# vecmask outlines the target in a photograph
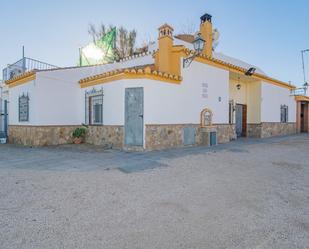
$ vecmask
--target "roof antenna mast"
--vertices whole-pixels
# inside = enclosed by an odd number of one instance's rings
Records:
[[[305,95],[307,95],[307,90],[309,85],[307,81],[306,80],[306,74],[305,65],[304,54],[307,52],[309,52],[309,49],[306,49],[301,51],[302,61],[303,76],[304,78],[304,85],[303,85],[304,87]]]
[[[22,68],[23,72],[26,72],[26,64],[25,57],[25,53],[24,44],[22,47]]]

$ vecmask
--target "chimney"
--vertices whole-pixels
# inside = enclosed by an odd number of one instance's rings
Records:
[[[159,48],[158,53],[156,57],[156,69],[162,72],[167,72],[169,73],[174,70],[172,70],[172,59],[173,39],[173,29],[170,25],[166,24],[164,24],[158,29],[159,31],[159,36],[158,40]]]
[[[212,20],[212,16],[208,14],[204,14],[200,19],[201,21],[200,28],[200,32],[202,37],[205,41],[205,45],[204,49],[202,53],[207,55],[208,56],[212,57],[212,47],[213,39]]]

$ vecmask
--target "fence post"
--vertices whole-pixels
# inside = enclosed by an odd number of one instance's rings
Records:
[[[7,133],[8,129],[8,101],[6,100],[4,100],[4,133],[7,138],[8,135],[8,131]]]

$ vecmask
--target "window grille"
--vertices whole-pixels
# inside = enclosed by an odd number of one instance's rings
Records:
[[[281,123],[288,123],[288,106],[286,105],[281,105]]]
[[[209,98],[208,97],[208,83],[202,83],[202,87],[201,91],[202,89],[201,97],[205,99]]]
[[[103,89],[99,90],[93,89],[85,92],[85,123],[91,125],[98,125],[103,124],[103,98],[104,94],[103,93]]]
[[[103,109],[102,107],[101,96],[97,96],[95,97],[91,97],[92,106],[93,110],[92,123],[95,124],[102,124],[102,113]]]
[[[27,93],[27,95],[23,94],[23,95],[19,97],[18,101],[19,105],[18,104],[19,112],[19,122],[28,122],[29,120],[29,97]]]

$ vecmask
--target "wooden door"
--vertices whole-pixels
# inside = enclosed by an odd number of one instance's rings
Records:
[[[243,110],[242,117],[242,136],[245,137],[247,136],[247,107],[248,106],[244,105],[243,106],[242,112]]]

